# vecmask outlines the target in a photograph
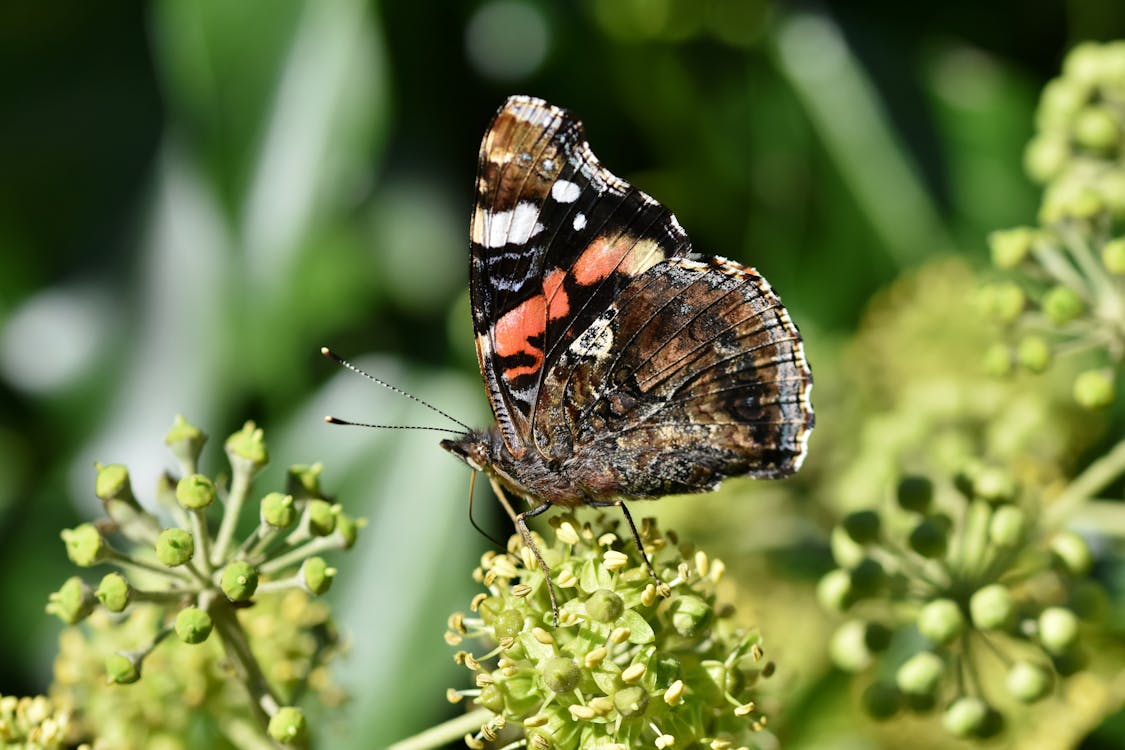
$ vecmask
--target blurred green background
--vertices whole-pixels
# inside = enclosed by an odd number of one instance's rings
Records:
[[[178,412],[213,434],[208,468],[221,465],[217,443],[249,417],[265,428],[274,461],[261,486],[275,486],[287,463],[325,461],[325,486],[371,524],[358,549],[343,558],[333,602],[353,646],[340,671],[354,703],[322,727],[327,747],[377,747],[454,714],[443,689],[462,680],[441,637],[448,612],[465,607],[474,589],[467,573],[487,543],[466,522],[467,471],[438,448],[432,433],[398,434],[332,428],[319,421],[324,413],[389,424],[438,424],[432,414],[335,368],[317,353],[324,344],[467,421],[485,424],[487,409],[472,348],[467,299],[467,229],[478,142],[493,110],[511,93],[537,94],[578,114],[602,162],[673,209],[698,248],[755,265],[771,280],[806,335],[820,398],[845,398],[818,367],[853,333],[872,293],[931,258],[951,253],[983,261],[987,231],[1033,220],[1038,196],[1020,169],[1039,90],[1077,40],[1125,38],[1125,7],[1115,0],[909,3],[736,0],[487,0],[472,3],[368,2],[357,0],[181,0],[94,3],[10,0],[0,5],[0,565],[0,694],[42,693],[49,683],[58,625],[42,613],[47,595],[70,574],[58,529],[96,515],[93,461],[127,463],[142,497],[169,461],[160,439]],[[791,733],[793,747],[894,747],[851,722],[846,683],[822,664],[821,671],[789,677],[838,717],[828,740]],[[482,502],[477,513],[498,534],[505,528],[496,509]]]

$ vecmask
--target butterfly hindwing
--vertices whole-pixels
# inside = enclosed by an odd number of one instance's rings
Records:
[[[564,110],[530,97],[511,97],[500,109],[482,140],[478,172],[477,201],[472,217],[470,290],[479,361],[501,434],[512,455],[521,456],[529,444],[536,405],[547,374],[573,340],[599,317],[634,278],[665,259],[689,255],[691,244],[670,211],[602,167],[586,143],[580,123]]]
[[[713,489],[724,477],[742,475],[769,477],[789,475],[799,467],[813,420],[809,399],[811,380],[799,334],[773,290],[757,272],[721,258],[671,258],[635,278],[593,324],[576,339],[546,376],[535,423],[535,444],[548,455],[568,455],[571,474],[586,477],[589,497],[649,497]]]

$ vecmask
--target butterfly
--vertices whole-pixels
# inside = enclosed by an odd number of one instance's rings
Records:
[[[556,506],[620,506],[645,561],[643,545],[624,501],[714,490],[727,476],[784,477],[800,468],[814,422],[810,399],[812,379],[798,330],[766,280],[754,270],[727,259],[695,253],[683,228],[665,206],[602,167],[586,141],[581,123],[567,111],[536,98],[513,95],[499,108],[481,143],[471,226],[470,285],[472,320],[480,369],[496,424],[442,441],[441,446],[487,476],[544,572],[556,621],[558,609],[548,567],[529,533],[526,520]],[[505,494],[521,497],[531,507],[517,514]]]

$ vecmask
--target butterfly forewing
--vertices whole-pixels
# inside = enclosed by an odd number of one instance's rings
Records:
[[[511,97],[497,113],[482,142],[477,186],[478,198],[472,220],[471,296],[480,364],[500,431],[512,455],[521,456],[531,442],[533,415],[547,374],[569,345],[605,311],[634,277],[667,258],[688,255],[691,244],[671,213],[642,192],[603,169],[585,141],[580,123],[565,111],[530,97]]]

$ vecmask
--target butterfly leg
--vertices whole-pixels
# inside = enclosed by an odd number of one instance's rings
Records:
[[[610,502],[587,500],[587,504],[592,507],[607,507],[616,506],[620,508],[626,520],[634,539],[635,543],[647,569],[658,588],[664,586],[657,574],[645,550],[643,542],[636,526],[623,500],[618,500]]]
[[[559,612],[554,587],[549,569],[538,547],[535,543],[526,524],[526,518],[534,517],[546,511],[551,507],[551,503],[544,503],[536,507],[518,514],[515,513],[501,486],[495,479],[490,477],[491,484],[495,493],[505,509],[511,517],[524,543],[532,552],[545,576],[555,626],[559,625]]]
[[[554,625],[559,626],[559,612],[554,587],[549,569],[540,551],[534,541],[524,519],[537,516],[553,506],[548,502],[517,515],[514,523],[525,544],[533,553],[545,576],[553,615]]]

